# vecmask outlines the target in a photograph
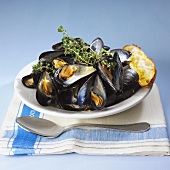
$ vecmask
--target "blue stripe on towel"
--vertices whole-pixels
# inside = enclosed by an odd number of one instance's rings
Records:
[[[91,130],[81,129],[77,128],[72,130],[67,131],[58,137],[53,139],[49,138],[41,138],[41,142],[46,142],[46,143],[54,141],[60,141],[68,139],[73,138],[84,141],[99,141],[103,142],[112,141],[136,141],[134,140],[138,141],[152,139],[163,139],[168,138],[167,132],[165,127],[159,127],[157,128],[152,128],[149,130],[145,132],[140,133],[134,132],[133,133],[131,132],[120,131],[107,129],[95,129]]]
[[[39,117],[40,113],[41,112],[35,111],[35,110],[31,108],[26,105],[23,105],[22,112],[21,111],[21,116],[26,116]]]
[[[101,142],[109,142],[115,141],[119,142],[121,141],[125,142],[132,141],[154,140],[159,139],[168,139],[167,133],[165,127],[160,127],[156,128],[152,128],[148,131],[142,133],[117,131],[113,130],[105,129],[97,129],[91,130],[79,129],[77,128],[66,132],[56,138],[47,138],[43,137],[41,138],[41,142],[45,143],[52,142],[62,141],[73,138],[83,141],[96,142],[94,141]],[[34,134],[26,131],[20,128],[18,131],[17,137],[15,138],[13,143],[12,148],[34,148],[35,140],[36,142],[37,135]],[[8,138],[12,132],[9,132],[12,130],[8,130],[5,135],[4,138]]]
[[[22,148],[33,148],[37,138],[37,135],[31,133],[25,130],[20,127],[18,127],[17,135],[14,140],[12,146],[12,148],[14,148],[18,146],[18,147],[22,146]],[[39,117],[40,113],[41,112],[38,112],[25,105],[23,105],[22,112],[21,111],[21,116],[26,116]],[[14,153],[15,155],[15,150]]]
[[[13,155],[31,155],[35,154],[35,149],[25,149],[21,148],[23,149],[18,148],[17,149],[13,149],[11,153]]]

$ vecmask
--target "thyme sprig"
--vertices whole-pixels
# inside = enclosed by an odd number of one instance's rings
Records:
[[[101,50],[100,54],[99,54],[91,49],[89,45],[88,45],[83,41],[84,40],[80,38],[74,39],[76,38],[69,37],[66,30],[61,26],[58,28],[58,32],[62,32],[63,33],[62,44],[63,42],[62,46],[63,46],[65,50],[65,54],[69,54],[74,55],[74,62],[79,64],[83,64],[90,65],[95,67],[98,63],[102,63],[104,65],[108,68],[113,68],[115,67],[115,63],[114,62],[110,62],[107,60],[105,59],[108,57],[113,57],[113,54],[103,48]]]
[[[53,65],[52,67],[51,64],[42,62],[41,61],[36,64],[32,66],[32,73],[36,73],[34,74],[41,72],[43,72],[45,70],[48,72],[55,73],[56,71],[56,70]]]

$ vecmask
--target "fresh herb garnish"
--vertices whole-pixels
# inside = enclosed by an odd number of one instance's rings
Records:
[[[66,31],[61,25],[58,29],[58,32],[62,32],[63,33],[62,44],[63,42],[62,46],[63,46],[65,50],[65,54],[70,54],[75,56],[74,59],[75,63],[79,64],[83,64],[90,65],[95,67],[98,64],[96,63],[101,63],[105,65],[108,68],[113,68],[115,67],[115,63],[114,62],[110,62],[106,60],[106,57],[112,57],[113,55],[113,54],[103,48],[101,50],[100,54],[99,54],[91,49],[81,38],[76,39],[68,36],[67,32]]]
[[[55,70],[54,66],[52,66],[48,63],[46,63],[39,61],[41,62],[39,62],[36,64],[32,66],[32,73],[35,73],[44,72],[45,69],[47,72],[55,73],[56,72],[56,68]]]
[[[113,54],[103,48],[101,49],[100,54],[99,54],[91,49],[89,45],[88,45],[80,38],[75,38],[69,37],[66,30],[62,27],[64,26],[59,26],[58,31],[63,33],[62,43],[62,47],[63,45],[65,51],[64,52],[65,55],[69,54],[73,56],[74,56],[74,62],[77,64],[89,65],[95,67],[96,67],[99,62],[109,69],[114,69],[114,68],[116,64],[115,62],[110,62],[105,58],[109,57],[113,57]],[[49,72],[55,73],[56,69],[48,63],[39,62],[33,66],[32,69],[32,73],[35,73],[42,72],[45,70]]]

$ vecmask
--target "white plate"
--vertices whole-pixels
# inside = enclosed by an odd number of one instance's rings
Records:
[[[91,118],[95,118],[107,116],[119,113],[120,112],[124,111],[136,105],[144,99],[149,93],[151,89],[152,88],[142,88],[137,91],[133,96],[121,102],[110,107],[104,109],[100,111],[69,111],[49,106],[44,107],[44,106],[39,105],[39,104],[36,99],[35,95],[36,91],[35,89],[26,88],[22,83],[21,81],[22,77],[27,75],[31,73],[32,69],[32,65],[33,65],[38,62],[36,61],[34,61],[23,68],[19,73],[16,78],[14,83],[14,87],[15,91],[21,100],[28,106],[36,110],[37,111],[50,115],[60,117],[71,118],[86,119]]]

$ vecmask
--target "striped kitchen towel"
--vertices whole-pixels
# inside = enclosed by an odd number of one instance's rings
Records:
[[[0,130],[0,154],[7,155],[31,155],[54,154],[62,154],[74,152],[81,154],[100,155],[169,155],[169,141],[167,133],[166,124],[158,89],[155,83],[150,93],[141,103],[134,107],[128,110],[118,114],[106,117],[94,119],[70,119],[62,118],[46,115],[42,113],[36,111],[30,108],[20,101],[15,94],[13,98],[9,107],[7,115],[4,121]],[[65,125],[75,123],[92,123],[115,124],[123,124],[128,123],[143,122],[145,121],[151,123],[151,129],[145,132],[137,133],[118,131],[108,129],[94,128],[76,128],[68,131],[56,138],[47,138],[36,135],[21,128],[15,121],[15,119],[20,116],[28,116],[39,117],[51,120],[60,125]]]

